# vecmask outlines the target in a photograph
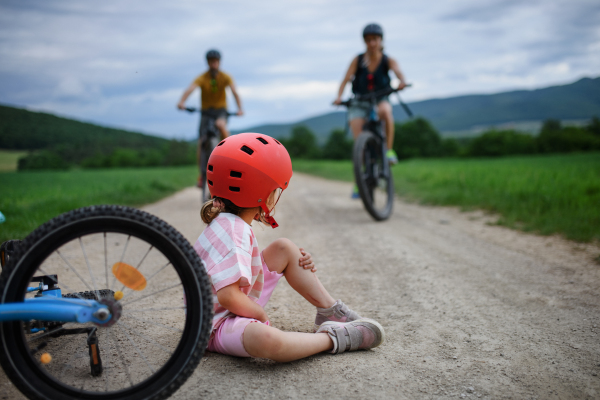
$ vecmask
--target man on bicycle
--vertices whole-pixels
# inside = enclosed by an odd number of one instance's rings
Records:
[[[210,117],[201,117],[199,132],[197,159],[201,170],[200,157],[203,137],[202,136],[209,118],[214,119],[215,125],[221,133],[222,140],[230,135],[227,129],[227,108],[226,93],[225,89],[229,87],[235,99],[238,109],[237,116],[243,115],[241,100],[236,89],[233,79],[227,74],[219,69],[221,56],[219,51],[213,49],[206,52],[206,57],[209,68],[206,72],[197,77],[184,92],[177,106],[180,109],[185,109],[185,102],[190,95],[196,88],[200,88],[201,94],[201,109],[204,114],[209,113]],[[203,177],[199,176],[198,185],[201,186]]]
[[[341,84],[334,104],[341,104],[341,97],[347,83],[352,81],[352,90],[354,94],[362,95],[390,87],[389,70],[392,70],[400,81],[398,89],[406,88],[406,81],[396,61],[382,52],[383,31],[380,25],[372,23],[366,26],[363,31],[363,37],[366,47],[366,52],[355,57],[351,63]],[[397,155],[393,149],[394,133],[394,120],[391,105],[387,96],[377,99],[378,104],[377,111],[380,119],[385,125],[388,152],[386,156],[391,163],[398,163]],[[358,101],[353,103],[347,112],[350,120],[350,126],[355,140],[360,134],[367,119],[371,103]],[[358,190],[355,186],[352,198],[358,198]]]

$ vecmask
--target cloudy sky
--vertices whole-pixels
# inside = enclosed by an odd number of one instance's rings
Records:
[[[596,0],[432,0],[424,2],[397,0],[363,1],[343,0],[233,1],[137,0],[121,1],[1,0],[0,5],[0,103],[46,111],[83,120],[171,137],[192,139],[197,131],[197,117],[176,110],[175,106],[182,92],[197,75],[206,69],[204,53],[213,46],[223,52],[222,69],[233,76],[241,94],[246,116],[229,120],[233,129],[269,122],[290,122],[336,109],[329,104],[335,97],[339,83],[353,57],[364,49],[360,31],[368,22],[378,22],[383,26],[385,51],[398,61],[412,87],[404,92],[403,97],[409,101],[474,93],[490,93],[515,89],[529,89],[570,82],[585,76],[600,77],[600,2]],[[198,105],[196,92],[188,101],[189,106]]]

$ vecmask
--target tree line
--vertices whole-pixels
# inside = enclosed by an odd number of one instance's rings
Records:
[[[491,129],[474,138],[443,138],[430,122],[420,117],[405,122],[395,124],[395,132],[394,149],[400,159],[436,157],[490,157],[533,154],[577,152],[600,150],[600,119],[594,116],[586,126],[562,126],[560,121],[551,119],[544,122],[537,136],[515,130],[503,130]],[[343,129],[336,129],[332,131],[324,145],[320,146],[314,133],[305,126],[297,126],[292,129],[290,137],[281,139],[292,157],[314,159],[332,159],[336,160],[351,159],[353,142]]]

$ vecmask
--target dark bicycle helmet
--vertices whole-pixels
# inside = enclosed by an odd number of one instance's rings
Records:
[[[363,38],[367,35],[377,35],[383,38],[383,30],[381,26],[375,23],[371,23],[366,26],[363,31]]]
[[[206,59],[221,59],[221,55],[219,51],[214,49],[210,49],[206,54]]]

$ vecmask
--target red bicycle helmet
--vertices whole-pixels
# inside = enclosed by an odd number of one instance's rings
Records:
[[[275,229],[278,225],[270,215],[270,211],[266,203],[271,193],[277,189],[285,190],[288,186],[292,173],[292,166],[290,157],[284,146],[274,138],[258,133],[241,133],[229,137],[220,142],[210,155],[207,167],[207,179],[208,187],[212,196],[227,199],[239,207],[248,208],[260,206],[264,212],[265,220]]]

